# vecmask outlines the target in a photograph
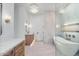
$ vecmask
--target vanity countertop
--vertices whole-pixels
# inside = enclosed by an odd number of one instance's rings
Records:
[[[4,40],[0,40],[0,56],[4,55],[6,53],[15,47],[24,40],[24,38],[20,39],[22,38],[13,38],[15,39]]]

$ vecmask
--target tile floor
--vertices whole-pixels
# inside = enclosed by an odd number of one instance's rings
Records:
[[[28,56],[55,56],[55,48],[53,44],[52,45],[40,42],[36,42],[31,46],[26,46],[25,49],[25,53],[26,51],[25,55]]]

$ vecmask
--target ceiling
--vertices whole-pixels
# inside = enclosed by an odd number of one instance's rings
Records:
[[[56,3],[55,6],[55,11],[58,11],[67,7],[68,5],[69,7],[69,3]]]
[[[37,4],[38,6],[40,11],[51,11],[55,9],[55,4],[51,3],[41,3]],[[31,4],[27,4],[27,7],[31,6],[29,5]]]
[[[68,5],[70,4],[68,3],[36,3],[36,4],[39,8],[40,12],[51,11],[58,11],[64,8]],[[29,8],[32,3],[18,3],[21,5],[25,6],[25,8],[28,12],[29,10]]]
[[[38,7],[39,7],[40,11],[56,11],[60,10],[64,8],[68,5],[70,4],[66,3],[37,3]],[[29,8],[30,4],[27,4],[26,7]]]

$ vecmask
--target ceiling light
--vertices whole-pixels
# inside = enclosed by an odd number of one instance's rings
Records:
[[[39,11],[39,6],[38,8],[37,4],[31,4],[30,8],[30,12],[34,14],[38,13]]]
[[[35,14],[39,12],[37,9],[34,8],[30,10],[33,14]]]

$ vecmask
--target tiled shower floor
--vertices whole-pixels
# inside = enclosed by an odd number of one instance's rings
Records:
[[[55,48],[53,44],[52,45],[40,42],[37,42],[32,45],[34,46],[26,46],[25,49],[26,50],[25,53],[26,56],[55,56]]]

